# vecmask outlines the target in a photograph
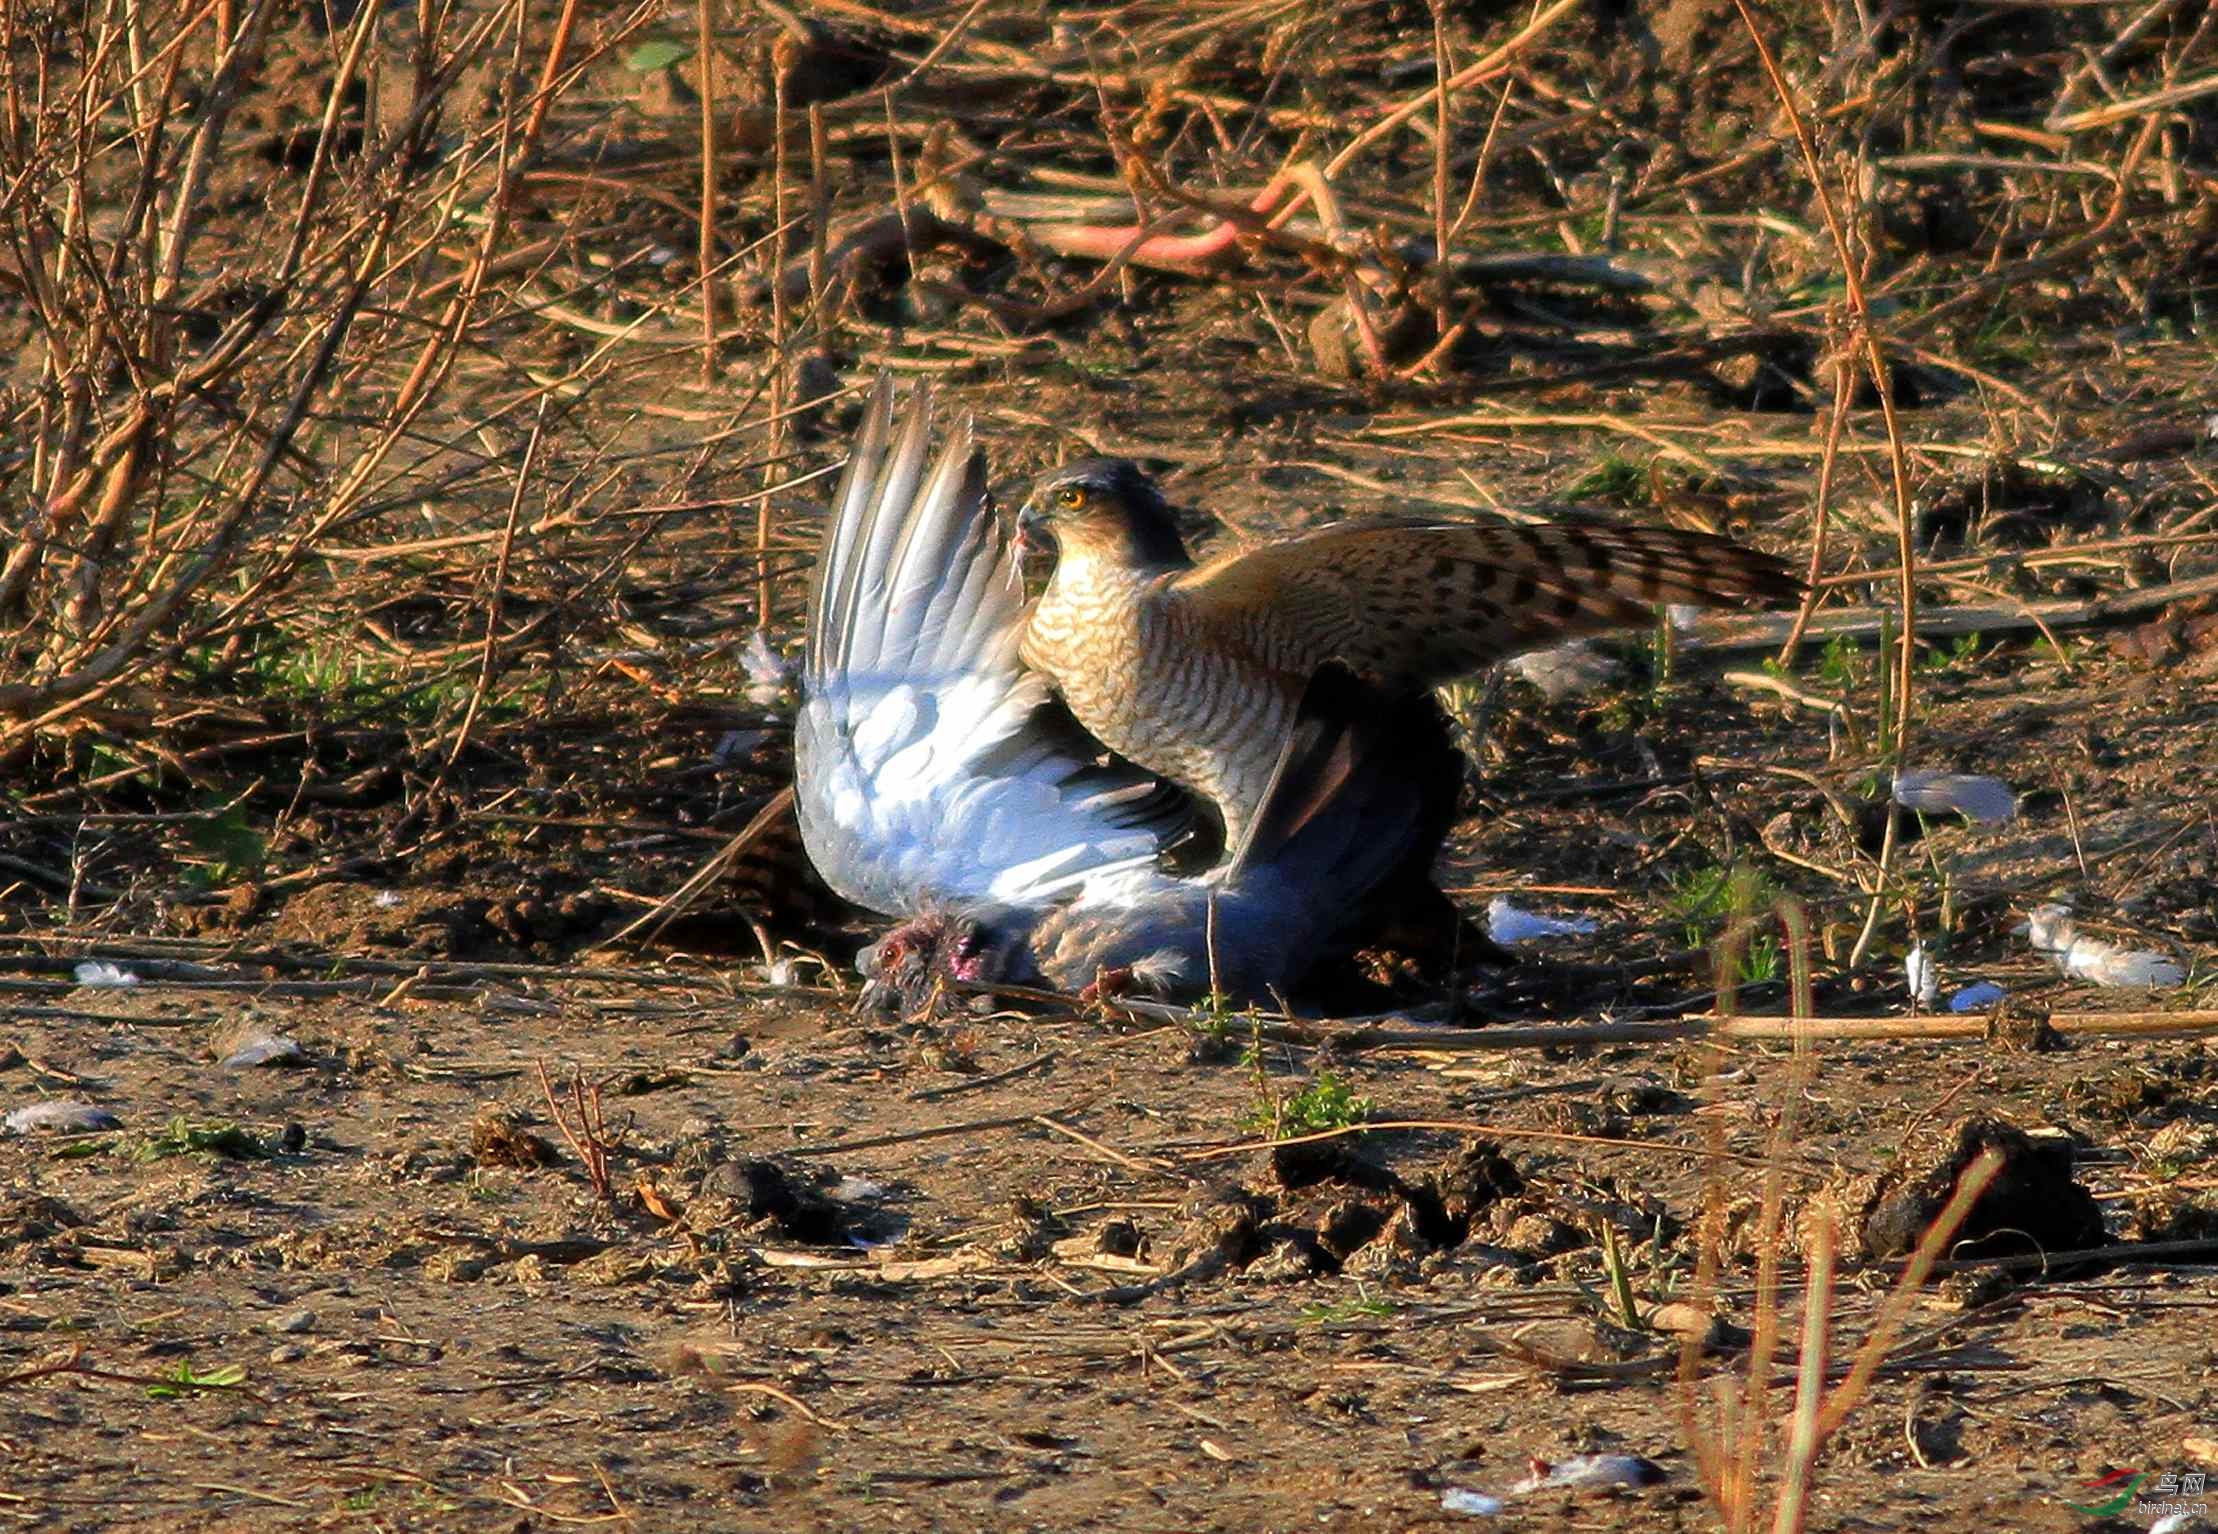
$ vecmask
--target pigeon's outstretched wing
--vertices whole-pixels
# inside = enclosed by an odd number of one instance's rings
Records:
[[[1040,902],[1069,891],[1108,868],[1149,865],[1191,817],[1191,802],[1135,768],[1110,761],[1016,656],[1024,599],[1014,553],[986,503],[984,466],[966,419],[956,421],[941,452],[928,465],[930,400],[920,385],[894,428],[890,380],[880,380],[829,513],[810,599],[796,744],[798,817],[809,858],[836,892],[865,909],[898,916],[965,901]]]

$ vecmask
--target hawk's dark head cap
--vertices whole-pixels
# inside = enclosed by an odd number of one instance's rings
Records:
[[[1146,567],[1182,567],[1191,564],[1171,509],[1147,474],[1128,460],[1095,458],[1076,461],[1039,477],[1019,516],[1019,533],[1029,543],[1040,543],[1052,549],[1080,544],[1116,560]]]

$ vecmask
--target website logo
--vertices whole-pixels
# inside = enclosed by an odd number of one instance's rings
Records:
[[[2093,1505],[2067,1501],[2065,1505],[2088,1517],[2109,1517],[2124,1511],[2132,1502],[2140,1486],[2148,1479],[2149,1473],[2130,1469],[2119,1469],[2093,1480],[2081,1482],[2082,1493],[2098,1492],[2114,1487],[2119,1488],[2109,1500]]]
[[[2209,1519],[2211,1505],[2203,1500],[2211,1477],[2207,1470],[2154,1472],[2119,1469],[2080,1484],[2080,1494],[2107,1494],[2107,1500],[2088,1503],[2065,1501],[2065,1505],[2089,1518],[2106,1518],[2128,1513],[2151,1516],[2162,1526],[2168,1520]]]

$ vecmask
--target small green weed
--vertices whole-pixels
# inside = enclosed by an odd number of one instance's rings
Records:
[[[229,657],[203,650],[188,652],[182,661],[188,674],[204,684],[217,684],[254,696],[288,702],[305,712],[327,720],[351,719],[427,725],[458,712],[476,687],[475,664],[451,665],[432,673],[329,636],[305,638],[270,630],[258,635],[243,657]],[[487,696],[485,718],[492,720],[519,717],[529,699],[547,687],[545,677],[519,676]]]
[[[1647,689],[1625,688],[1612,690],[1591,716],[1596,729],[1606,734],[1619,736],[1632,735],[1656,717],[1662,694],[1662,689],[1652,687]]]
[[[150,1399],[180,1399],[200,1391],[242,1389],[247,1377],[245,1369],[237,1364],[220,1366],[206,1374],[197,1374],[189,1361],[179,1363],[174,1371],[145,1388]]]
[[[1612,1220],[1603,1219],[1599,1228],[1604,1288],[1599,1295],[1583,1283],[1577,1285],[1597,1314],[1627,1330],[1651,1330],[1650,1312],[1636,1293],[1631,1260],[1638,1247],[1629,1248]],[[1659,1217],[1646,1246],[1648,1277],[1645,1297],[1650,1307],[1670,1302],[1678,1288],[1679,1264],[1665,1249],[1662,1222]]]
[[[1605,1219],[1601,1222],[1602,1256],[1611,1321],[1629,1330],[1645,1329],[1645,1319],[1635,1298],[1625,1251],[1613,1221]]]
[[[1967,668],[1979,658],[1984,642],[1983,636],[1975,632],[1959,636],[1947,645],[1938,644],[1922,645],[1918,664],[1920,670],[1932,674],[1942,674]]]
[[[1860,647],[1846,635],[1835,635],[1822,649],[1811,673],[1814,680],[1844,692],[1861,684],[1870,675],[1871,665]],[[1784,680],[1793,676],[1793,668],[1780,662],[1776,657],[1767,657],[1761,663],[1762,670],[1768,675]]]
[[[1367,1120],[1376,1109],[1372,1099],[1357,1095],[1351,1086],[1329,1071],[1320,1071],[1302,1090],[1289,1096],[1259,1103],[1243,1122],[1250,1131],[1278,1140],[1349,1129]]]
[[[1837,635],[1828,641],[1821,654],[1815,674],[1818,680],[1843,689],[1859,685],[1870,671],[1862,651],[1852,639],[1845,635]]]
[[[1767,902],[1773,892],[1763,874],[1743,864],[1715,864],[1682,872],[1674,880],[1665,904],[1668,911],[1682,922],[1686,946],[1702,947],[1713,939],[1724,922],[1733,915]]]
[[[240,805],[232,804],[218,816],[193,822],[188,838],[201,859],[186,867],[187,878],[204,889],[220,888],[253,876],[264,864],[267,849],[265,837],[248,822]]]
[[[1653,501],[1651,477],[1647,466],[1611,453],[1605,456],[1565,488],[1564,498],[1631,508],[1645,507]]]
[[[1745,984],[1757,984],[1780,980],[1783,976],[1784,946],[1775,935],[1760,933],[1752,936],[1740,962],[1740,981]]]
[[[1744,864],[1716,865],[1687,871],[1676,878],[1665,906],[1680,921],[1687,948],[1709,947],[1720,939],[1734,920],[1749,912],[1768,909],[1780,894],[1776,886],[1759,871]],[[1784,949],[1777,936],[1759,932],[1752,936],[1738,964],[1740,983],[1753,984],[1779,979],[1783,971]]]
[[[1390,1300],[1366,1294],[1360,1294],[1356,1297],[1331,1303],[1314,1303],[1301,1308],[1297,1314],[1302,1324],[1323,1327],[1365,1320],[1390,1318],[1398,1309]]]
[[[66,1141],[47,1152],[47,1160],[66,1161],[88,1159],[103,1154],[114,1147],[117,1142],[112,1138],[88,1138]]]
[[[2160,1184],[2175,1182],[2187,1174],[2193,1164],[2188,1158],[2173,1156],[2158,1156],[2152,1155],[2141,1162],[2140,1171],[2153,1182]]]
[[[635,73],[652,73],[667,69],[690,58],[695,50],[691,44],[668,37],[650,37],[636,46],[624,59],[625,68]]]
[[[1190,1005],[1182,1021],[1192,1036],[1192,1043],[1196,1059],[1219,1059],[1231,1054],[1235,1029],[1245,1024],[1251,1031],[1259,1027],[1259,1018],[1253,1009],[1235,1009],[1223,992],[1214,989]]]
[[[1827,272],[1807,279],[1794,285],[1789,291],[1787,302],[1796,305],[1814,305],[1838,301],[1846,297],[1846,280],[1837,273]]]
[[[258,1138],[234,1122],[224,1121],[195,1122],[183,1116],[177,1116],[138,1149],[138,1159],[148,1161],[189,1154],[209,1154],[237,1160],[266,1159],[271,1153]]]

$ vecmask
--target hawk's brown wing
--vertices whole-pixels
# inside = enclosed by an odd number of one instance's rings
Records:
[[[1333,659],[1390,688],[1425,688],[1539,646],[1649,621],[1662,604],[1732,605],[1786,601],[1800,594],[1800,584],[1777,559],[1714,535],[1672,528],[1620,525],[1596,519],[1532,525],[1412,519],[1355,522],[1214,559],[1177,579],[1173,589],[1233,641],[1253,645],[1277,669],[1306,671]]]

